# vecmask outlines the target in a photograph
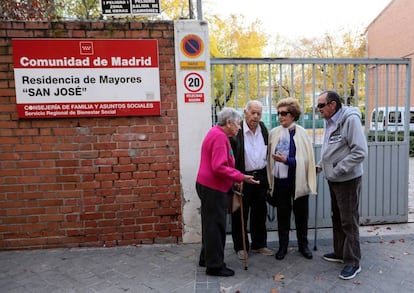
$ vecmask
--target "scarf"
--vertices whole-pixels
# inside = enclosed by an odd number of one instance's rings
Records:
[[[282,155],[287,158],[289,157],[290,143],[290,130],[291,130],[295,127],[295,123],[293,123],[287,128],[283,127],[281,131],[281,133],[278,144],[276,146],[274,152],[275,154],[278,153]],[[288,173],[289,167],[287,164],[280,162],[276,161],[273,168],[272,172],[274,176],[274,177],[282,179],[288,177]]]

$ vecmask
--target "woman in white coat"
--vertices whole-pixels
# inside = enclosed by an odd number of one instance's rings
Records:
[[[312,259],[312,253],[308,247],[308,240],[309,194],[316,194],[316,175],[314,153],[312,143],[305,129],[295,123],[299,118],[301,114],[301,108],[297,100],[293,98],[286,98],[279,101],[276,107],[280,126],[273,128],[269,135],[269,154],[268,173],[270,189],[273,199],[277,207],[277,213],[279,244],[279,248],[275,256],[277,260],[282,260],[286,256],[288,249],[291,214],[292,210],[295,218],[296,232],[299,251],[305,258]]]

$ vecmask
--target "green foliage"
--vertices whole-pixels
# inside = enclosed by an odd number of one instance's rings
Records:
[[[377,131],[378,132],[373,131],[369,131],[368,136],[368,141],[371,142],[389,142],[400,141],[404,141],[404,134],[403,132],[399,132],[397,133],[393,132]],[[409,155],[410,157],[414,157],[414,132],[410,132],[409,141]]]
[[[101,14],[101,8],[99,0],[60,0],[64,5],[63,17],[72,18],[84,20],[91,20],[98,19]]]
[[[211,57],[217,58],[230,57],[242,57],[259,58],[263,57],[263,51],[267,43],[268,36],[262,32],[261,23],[259,19],[249,24],[242,15],[231,15],[223,20],[216,16],[209,17],[209,33],[210,53]],[[214,101],[213,112],[219,111],[225,105],[237,108],[243,108],[247,101],[251,99],[258,99],[266,95],[266,93],[262,93],[259,85],[265,81],[266,70],[255,65],[235,65],[231,66],[215,67],[212,81],[214,91],[212,94]]]

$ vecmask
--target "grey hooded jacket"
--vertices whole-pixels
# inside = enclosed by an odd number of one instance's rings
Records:
[[[342,107],[342,113],[337,122],[337,127],[331,134],[328,140],[328,143],[324,142],[325,145],[322,147],[321,160],[319,163],[327,180],[334,182],[343,182],[362,176],[363,172],[363,168],[362,163],[368,152],[367,141],[362,129],[361,120],[361,114],[358,108],[350,107]]]

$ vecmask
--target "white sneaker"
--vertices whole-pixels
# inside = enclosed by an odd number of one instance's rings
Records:
[[[240,260],[244,260],[245,258],[245,254],[243,250],[239,250],[238,252],[237,250],[237,255]],[[246,253],[246,260],[248,256]]]

